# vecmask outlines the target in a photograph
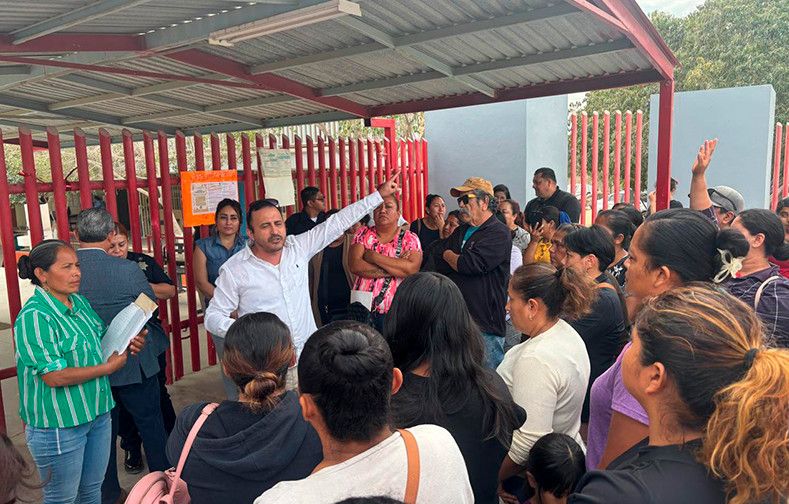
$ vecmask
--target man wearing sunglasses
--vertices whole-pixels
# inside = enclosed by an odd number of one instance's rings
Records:
[[[269,312],[278,316],[290,329],[294,343],[297,358],[309,336],[317,329],[313,315],[309,291],[309,261],[369,212],[382,204],[385,197],[397,194],[399,169],[376,192],[345,208],[305,233],[296,236],[288,235],[281,210],[275,200],[258,200],[250,204],[247,217],[249,244],[233,256],[221,267],[214,294],[205,316],[205,328],[214,335],[223,338],[235,319],[231,314],[237,312],[238,317],[254,312]],[[295,388],[295,367],[288,371],[289,388]]]
[[[504,357],[504,337],[506,329],[505,308],[507,298],[512,240],[510,229],[495,216],[497,205],[490,181],[472,176],[462,186],[451,188],[451,195],[457,198],[458,205],[468,213],[470,221],[459,226],[445,242],[442,260],[436,260],[437,271],[448,276],[457,284],[466,301],[471,315],[483,333],[486,346],[486,365],[495,369]]]
[[[700,149],[692,169],[691,191],[689,195],[691,208],[702,212],[718,224],[721,229],[731,226],[737,215],[745,209],[745,200],[739,192],[728,186],[718,186],[707,188],[706,171],[710,164],[711,158],[717,144],[717,139],[705,141]]]

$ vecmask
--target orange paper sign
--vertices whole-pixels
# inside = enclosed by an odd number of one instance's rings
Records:
[[[228,170],[224,171],[187,171],[181,173],[181,185],[184,221],[185,227],[194,227],[214,224],[216,207],[222,199],[229,198],[238,201],[238,175],[236,171]]]

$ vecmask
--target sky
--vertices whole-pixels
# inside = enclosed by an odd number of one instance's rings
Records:
[[[677,16],[683,16],[694,10],[696,6],[703,3],[703,0],[637,0],[637,2],[644,12],[648,14],[653,11],[658,10],[665,11]]]

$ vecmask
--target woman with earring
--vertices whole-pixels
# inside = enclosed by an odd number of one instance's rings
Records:
[[[104,363],[101,342],[107,328],[85,298],[78,294],[81,275],[76,252],[65,242],[58,240],[45,240],[34,246],[29,255],[21,257],[18,264],[20,278],[30,280],[36,286],[34,294],[24,305],[17,318],[14,328],[17,372],[20,394],[20,416],[25,425],[26,442],[43,481],[45,481],[43,503],[76,502],[94,504],[101,502],[101,488],[110,455],[111,433],[110,411],[114,406],[108,376],[124,366],[128,355],[115,353]],[[133,355],[145,345],[144,331],[132,340],[130,349]]]
[[[507,307],[515,328],[528,338],[508,351],[497,370],[510,390],[515,402],[527,411],[526,422],[514,432],[510,449],[502,464],[499,475],[500,482],[524,473],[530,450],[538,439],[552,432],[567,434],[583,446],[580,433],[582,408],[590,375],[590,361],[584,341],[565,319],[575,319],[588,313],[597,294],[594,281],[590,276],[577,273],[573,268],[558,270],[548,263],[536,263],[520,267],[512,277],[508,290],[509,300]],[[509,502],[514,497],[500,489],[499,495]]]

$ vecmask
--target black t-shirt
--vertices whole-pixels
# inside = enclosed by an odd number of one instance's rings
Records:
[[[568,322],[580,335],[586,346],[590,361],[591,372],[581,416],[581,420],[585,423],[589,421],[589,396],[592,383],[613,364],[617,356],[626,342],[625,326],[620,299],[616,291],[609,288],[597,288],[598,297],[592,306],[591,312],[583,317]],[[598,284],[607,280],[602,274],[597,280]]]
[[[323,324],[330,322],[333,314],[345,313],[350,302],[351,290],[343,266],[343,255],[344,245],[334,247],[327,247],[323,251],[318,289],[318,304]]]
[[[696,460],[696,453],[701,447],[701,440],[694,440],[683,445],[659,446],[648,446],[648,437],[627,451],[615,460],[603,471],[597,470],[588,472],[580,481],[574,494],[569,497],[567,504],[631,504],[638,503],[661,504],[725,504],[727,501],[723,482],[711,476],[705,466]]]
[[[421,218],[411,223],[410,227],[410,231],[416,234],[420,240],[421,245],[423,252],[431,244],[440,239],[440,230],[433,230],[428,228]]]
[[[537,198],[532,199],[526,206],[524,212],[527,218],[534,212],[540,210],[546,206],[552,206],[566,213],[570,220],[575,223],[579,222],[581,210],[581,205],[577,198],[571,194],[558,188],[552,196],[544,200]]]
[[[455,413],[449,414],[443,419],[437,419],[430,417],[424,407],[428,383],[430,379],[410,373],[404,373],[404,382],[398,393],[392,397],[392,414],[399,429],[427,423],[440,425],[450,432],[458,445],[465,461],[476,504],[497,504],[498,473],[502,462],[508,451],[496,438],[485,440],[486,433],[482,431],[483,419],[486,412],[482,396],[477,390],[468,397],[466,404]],[[516,413],[520,425],[526,420],[526,412],[513,401],[510,393],[502,379],[497,373],[490,371],[490,376],[499,395]],[[408,412],[418,412],[409,418],[403,418]]]
[[[621,260],[612,266],[607,270],[611,275],[619,284],[622,289],[626,288],[625,287],[627,269],[625,265],[628,255],[625,255]]]
[[[138,264],[140,268],[144,273],[148,282],[154,284],[166,283],[164,284],[175,285],[169,277],[164,271],[161,266],[157,263],[153,257],[140,253],[128,252],[127,259]]]

